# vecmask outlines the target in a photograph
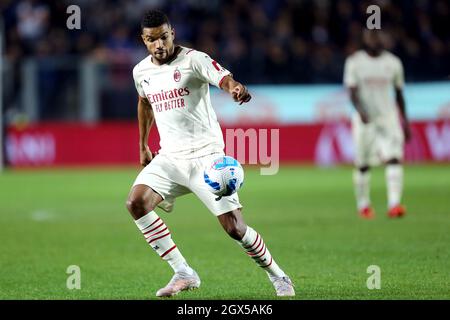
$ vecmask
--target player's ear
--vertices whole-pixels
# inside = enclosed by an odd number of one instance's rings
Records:
[[[175,34],[176,36],[175,29],[176,28],[171,27],[171,34],[173,39],[175,39]]]

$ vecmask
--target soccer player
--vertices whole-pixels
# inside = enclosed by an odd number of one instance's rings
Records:
[[[344,70],[344,84],[349,88],[351,101],[356,111],[352,120],[352,131],[355,148],[355,168],[353,176],[357,207],[361,217],[370,219],[375,216],[370,199],[370,166],[377,164],[377,159],[381,159],[386,164],[385,175],[387,187],[388,209],[388,216],[392,218],[401,217],[407,213],[401,203],[403,184],[403,170],[402,163],[404,143],[410,140],[410,129],[406,113],[403,95],[404,76],[402,63],[398,57],[383,49],[381,34],[379,30],[364,30],[363,35],[364,50],[358,51],[347,58]],[[395,102],[391,95],[395,88]]]
[[[233,79],[231,73],[204,53],[174,44],[175,32],[165,14],[155,9],[144,14],[141,24],[141,38],[150,54],[133,68],[133,75],[136,88],[139,95],[138,108],[140,162],[145,167],[137,177],[128,196],[127,207],[146,240],[156,253],[173,268],[175,274],[166,286],[157,291],[156,297],[170,297],[184,290],[200,287],[200,278],[187,262],[176,245],[167,226],[154,210],[157,206],[169,212],[173,209],[175,198],[193,192],[218,219],[224,229],[261,268],[266,271],[278,296],[295,296],[293,285],[290,279],[277,264],[270,253],[260,234],[245,224],[241,212],[241,205],[237,194],[216,200],[216,196],[208,190],[203,175],[204,168],[216,158],[223,155],[224,143],[220,127],[210,101],[209,84],[215,85],[229,94],[240,104],[250,101],[251,97],[246,87]],[[155,121],[159,132],[161,149],[155,157],[148,147],[149,131]]]

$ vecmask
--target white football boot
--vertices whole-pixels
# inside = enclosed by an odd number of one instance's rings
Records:
[[[199,287],[201,283],[200,279],[197,273],[194,270],[192,275],[184,272],[179,272],[175,273],[171,280],[165,287],[158,290],[156,294],[157,297],[171,297],[177,294],[182,291],[187,290],[195,289]]]
[[[295,293],[294,286],[291,280],[288,276],[283,276],[285,277],[270,277],[270,279],[275,289],[277,296],[283,297],[284,296],[295,296]]]

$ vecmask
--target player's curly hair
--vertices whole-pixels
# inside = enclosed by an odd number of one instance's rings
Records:
[[[168,18],[166,14],[159,10],[148,10],[150,11],[146,11],[142,18],[141,23],[141,29],[146,28],[151,28],[158,27],[164,24],[168,24],[170,27],[170,23]]]

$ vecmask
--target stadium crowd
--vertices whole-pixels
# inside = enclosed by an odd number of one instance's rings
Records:
[[[144,9],[159,8],[167,13],[175,29],[179,43],[208,53],[230,70],[244,83],[324,83],[341,81],[344,58],[359,47],[359,37],[368,17],[365,8],[374,3],[381,7],[381,26],[388,36],[387,47],[402,58],[405,66],[407,80],[413,81],[446,79],[450,67],[450,31],[449,2],[444,0],[393,1],[385,0],[380,1],[326,0],[315,1],[301,0],[192,0],[174,1],[152,0],[65,0],[55,1],[33,0],[2,0],[0,4],[6,32],[6,56],[13,64],[28,56],[42,57],[69,56],[83,57],[90,56],[101,61],[120,64],[133,64],[146,54],[139,38],[139,22]],[[66,7],[75,3],[81,7],[81,30],[68,30],[66,26]]]

